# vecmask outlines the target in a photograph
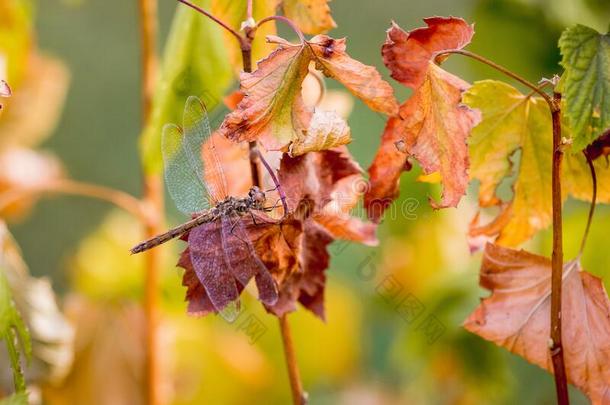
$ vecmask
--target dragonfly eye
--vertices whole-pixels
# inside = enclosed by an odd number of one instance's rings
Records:
[[[265,193],[261,191],[258,187],[255,186],[250,189],[249,193],[249,197],[259,206],[261,206],[265,203],[266,199]]]

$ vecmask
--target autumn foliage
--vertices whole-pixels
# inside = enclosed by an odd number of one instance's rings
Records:
[[[428,197],[433,211],[463,208],[466,198],[476,202],[476,211],[463,238],[472,253],[483,251],[478,284],[489,292],[463,323],[465,329],[554,374],[559,403],[566,403],[565,381],[577,387],[595,404],[610,404],[610,301],[601,279],[581,269],[581,258],[596,203],[610,203],[610,36],[581,25],[565,29],[558,43],[563,73],[535,84],[467,49],[475,34],[475,25],[461,18],[436,16],[424,19],[425,26],[408,30],[391,21],[379,53],[386,72],[350,57],[348,39],[326,35],[335,25],[327,0],[278,0],[225,2],[213,0],[208,11],[186,0],[181,2],[176,24],[171,32],[156,91],[149,91],[150,113],[146,118],[140,143],[145,195],[142,200],[72,184],[59,168],[51,173],[61,180],[53,190],[31,188],[21,203],[31,204],[41,192],[67,192],[103,198],[131,211],[143,224],[149,238],[160,232],[162,191],[159,187],[163,162],[169,190],[179,209],[195,218],[211,213],[225,201],[248,201],[250,190],[265,190],[264,206],[252,205],[174,235],[186,243],[178,259],[188,314],[196,316],[225,313],[230,309],[241,310],[240,298],[252,291],[268,314],[280,318],[294,402],[305,403],[285,317],[302,306],[324,322],[327,312],[325,297],[332,242],[342,240],[373,247],[384,242],[377,232],[399,194],[401,178],[406,171],[421,171],[420,180],[439,184],[440,198]],[[381,117],[385,125],[370,167],[365,171],[346,146],[365,135],[351,126],[340,105],[329,105],[324,79],[330,79]],[[208,17],[224,29],[225,69],[215,74],[217,99],[206,100],[209,110],[226,108],[215,128],[210,128],[203,85],[205,49],[197,48],[208,29],[193,22]],[[591,202],[590,216],[578,256],[563,262],[562,205],[570,198]],[[472,84],[445,69],[444,62],[449,58],[469,57],[502,72],[512,83],[482,78]],[[7,309],[0,311],[0,338],[8,338],[12,355],[16,336],[27,342],[22,321],[8,293],[0,296]],[[524,250],[515,250],[553,224],[553,260]],[[155,336],[155,259],[148,263],[148,337]],[[297,39],[289,40],[277,36],[277,23],[285,23]],[[0,101],[11,100],[11,87],[0,79]],[[187,44],[197,58],[187,52],[180,62],[170,57]],[[398,101],[393,88],[406,87],[411,95]],[[17,391],[26,390],[21,373],[14,372]],[[191,180],[198,184],[190,199],[183,199]],[[2,213],[20,198],[7,198]],[[361,217],[353,212],[361,202],[365,212]],[[554,329],[561,320],[559,338],[553,341]],[[7,289],[0,273],[0,293]],[[183,82],[192,84],[185,95]],[[154,341],[147,346],[150,358]],[[320,94],[312,103],[311,94]]]

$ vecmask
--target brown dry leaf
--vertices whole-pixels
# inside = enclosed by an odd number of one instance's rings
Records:
[[[552,373],[552,362],[548,345],[550,330],[551,263],[549,259],[521,250],[520,251],[487,243],[480,274],[480,285],[491,291],[491,295],[484,299],[464,323],[466,329],[515,353]],[[610,361],[610,301],[600,279],[582,270],[580,263],[577,259],[564,264],[562,296],[563,349],[568,380],[586,394],[594,404],[605,404],[610,402],[610,369],[606,366]]]
[[[331,11],[328,2],[331,0],[283,0],[282,5],[283,11],[285,16],[292,20],[303,33],[314,35],[326,32],[336,27],[336,24],[331,15]]]
[[[382,49],[384,62],[395,79],[414,90],[413,95],[400,107],[399,118],[390,119],[384,132],[381,146],[369,171],[371,179],[371,189],[367,194],[365,202],[370,218],[378,222],[383,208],[397,196],[398,183],[401,172],[408,166],[408,158],[413,157],[420,163],[425,174],[439,172],[443,189],[441,203],[431,201],[433,208],[455,207],[465,192],[468,182],[468,152],[466,140],[471,130],[481,120],[478,113],[461,104],[461,95],[470,85],[436,65],[445,58],[438,56],[447,50],[460,49],[469,43],[474,31],[463,19],[435,17],[424,20],[429,26],[408,32],[393,24],[388,33],[388,37]]]

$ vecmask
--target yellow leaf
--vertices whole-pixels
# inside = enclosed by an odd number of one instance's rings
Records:
[[[482,111],[482,121],[472,132],[469,142],[471,161],[470,177],[480,181],[479,201],[480,207],[501,206],[501,211],[491,223],[481,226],[475,225],[471,232],[471,236],[484,235],[493,236],[497,234],[496,243],[507,246],[516,246],[532,237],[535,233],[550,224],[552,210],[551,189],[552,139],[551,117],[547,103],[542,98],[524,95],[510,85],[498,81],[486,80],[475,83],[463,96],[464,104]],[[591,182],[588,168],[584,155],[565,153],[562,175],[564,199],[568,194],[586,200],[591,199]],[[596,162],[600,187],[599,201],[610,201],[610,189],[605,180],[610,175],[610,171],[603,162]],[[516,177],[512,185],[513,195],[509,201],[503,201],[498,194],[498,188],[504,179],[512,175],[514,170]],[[570,129],[563,125],[563,135],[568,134]]]
[[[331,15],[331,11],[328,4],[329,0],[284,0],[282,4],[284,13],[288,18],[295,22],[299,29],[304,33],[313,35],[323,33],[337,26]]]

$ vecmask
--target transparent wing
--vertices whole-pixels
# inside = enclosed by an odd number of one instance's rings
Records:
[[[224,174],[214,143],[214,136],[212,135],[206,107],[200,99],[194,96],[190,96],[187,100],[185,107],[183,118],[183,125],[185,138],[189,144],[190,149],[198,151],[196,162],[199,162],[200,178],[203,179],[212,202],[216,203],[221,201],[228,197],[226,180]]]
[[[213,144],[209,142],[211,138],[211,133],[206,109],[202,102],[196,97],[189,97],[186,103],[183,118],[184,130],[173,124],[168,124],[163,128],[162,145],[162,150],[165,168],[165,177],[169,193],[179,209],[188,214],[208,209],[211,203],[215,202],[215,195],[211,195],[209,189],[204,182],[204,168],[202,160],[202,149],[204,144],[208,144],[213,149]],[[224,180],[218,159],[209,159],[212,172],[220,172],[219,176]]]
[[[269,271],[258,256],[248,234],[244,223],[240,217],[234,216],[231,218],[227,216],[223,216],[221,233],[222,239],[222,245],[228,267],[235,278],[244,288],[254,276],[258,291],[259,299],[267,305],[274,305],[277,301],[278,297],[278,293],[276,285]]]
[[[214,308],[229,322],[234,321],[238,314],[240,307],[239,299],[240,291],[226,262],[224,252],[222,248],[222,237],[219,223],[208,223],[191,230],[188,240],[190,257],[194,272],[204,288]]]

